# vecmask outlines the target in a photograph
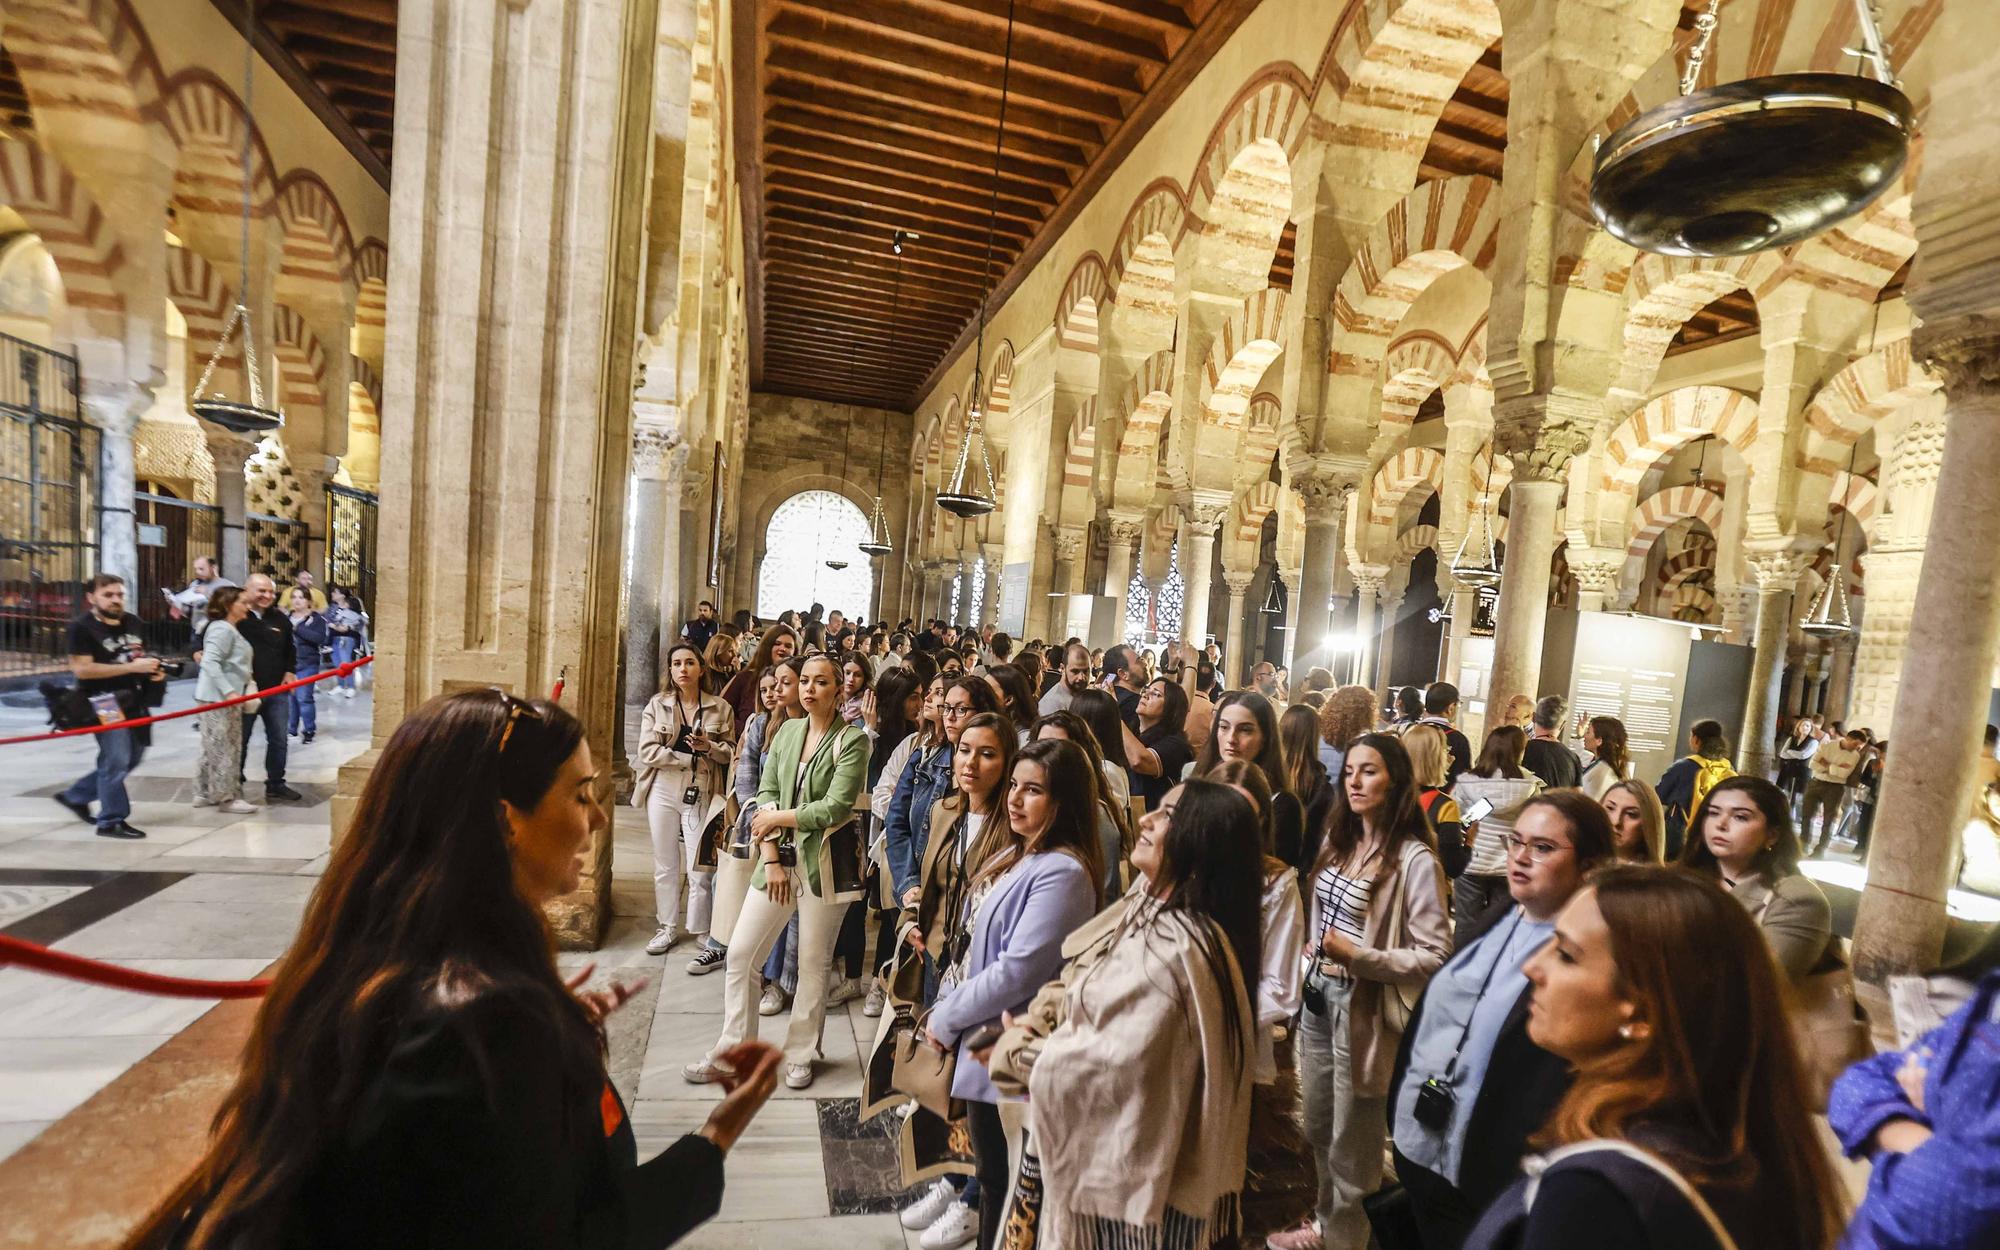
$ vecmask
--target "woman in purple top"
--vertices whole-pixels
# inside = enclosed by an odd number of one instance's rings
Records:
[[[966,891],[964,936],[957,950],[940,953],[943,985],[927,1023],[934,1044],[959,1050],[951,1093],[966,1102],[981,1194],[992,1196],[979,1206],[981,1250],[995,1247],[1008,1183],[1008,1142],[999,1111],[1000,1096],[991,1083],[984,1061],[992,1040],[976,1038],[985,1025],[999,1025],[1004,1014],[1023,1010],[1040,987],[1061,971],[1063,941],[1096,912],[1102,868],[1095,823],[1095,780],[1088,757],[1073,742],[1044,739],[1024,746],[1015,760],[1006,787],[1006,821],[990,821],[966,862],[978,865]],[[976,1052],[964,1044],[968,1038],[981,1041]]]

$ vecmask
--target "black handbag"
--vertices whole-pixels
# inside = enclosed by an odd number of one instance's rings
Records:
[[[1400,1182],[1391,1182],[1378,1191],[1363,1198],[1362,1206],[1379,1250],[1426,1250],[1414,1212],[1413,1202],[1409,1192]]]

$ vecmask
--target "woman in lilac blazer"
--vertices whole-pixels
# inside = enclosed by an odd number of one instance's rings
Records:
[[[958,1050],[952,1093],[966,1102],[980,1191],[992,1199],[980,1202],[981,1250],[995,1247],[1008,1181],[1008,1139],[999,1112],[1000,1094],[993,1088],[982,1058],[992,1042],[975,1036],[985,1024],[997,1025],[1004,1013],[1022,1011],[1041,987],[1061,971],[1063,941],[1096,912],[1102,869],[1095,820],[1095,779],[1088,758],[1073,742],[1045,739],[1025,746],[1017,755],[1006,787],[1006,822],[990,821],[966,859],[972,873],[964,895],[967,920],[958,949],[941,953],[942,984],[927,1025],[937,1046]],[[964,1043],[978,1041],[978,1054]]]

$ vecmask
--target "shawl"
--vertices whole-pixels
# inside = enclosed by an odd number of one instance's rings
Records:
[[[1244,1184],[1254,1048],[1247,1034],[1232,1047],[1226,1003],[1233,996],[1236,1019],[1253,1029],[1256,1018],[1240,970],[1227,958],[1228,982],[1219,985],[1196,937],[1199,920],[1179,911],[1162,911],[1149,902],[1135,907],[1088,970],[1070,979],[1065,995],[1066,1019],[1044,1042],[1029,1076],[1031,1124],[1046,1186],[1041,1235],[1049,1247],[1131,1250],[1202,1250],[1235,1239],[1240,1228],[1239,1195]],[[1214,929],[1213,940],[1226,952],[1228,942]]]

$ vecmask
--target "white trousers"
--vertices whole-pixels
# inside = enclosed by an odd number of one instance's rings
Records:
[[[680,914],[683,877],[687,884],[685,933],[700,935],[708,933],[715,873],[694,869],[703,832],[702,810],[684,807],[681,800],[690,775],[685,770],[670,768],[659,771],[647,800],[647,813],[653,847],[657,924],[674,925]]]
[[[759,1019],[756,1000],[761,991],[761,969],[795,909],[800,913],[799,980],[784,1048],[787,1063],[808,1063],[817,1052],[825,1013],[825,997],[833,947],[847,904],[823,900],[805,891],[802,873],[792,873],[795,901],[782,905],[772,902],[765,890],[751,887],[730,935],[725,970],[723,1030],[711,1054],[717,1056],[745,1040],[757,1040]]]

